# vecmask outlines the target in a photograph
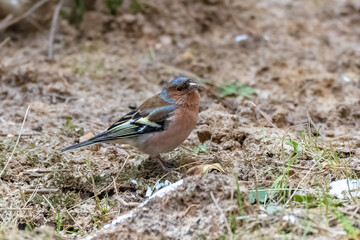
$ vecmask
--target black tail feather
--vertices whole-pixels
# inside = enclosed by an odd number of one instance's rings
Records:
[[[98,143],[96,142],[95,142],[87,140],[88,141],[81,142],[77,144],[67,147],[61,150],[61,153],[68,151],[69,151],[80,148],[92,145]]]
[[[90,146],[99,143],[104,142],[108,142],[106,141],[112,140],[107,138],[106,137],[107,133],[105,132],[103,133],[101,133],[91,138],[90,139],[79,143],[65,148],[61,150],[61,153],[68,151],[74,150],[80,148]]]

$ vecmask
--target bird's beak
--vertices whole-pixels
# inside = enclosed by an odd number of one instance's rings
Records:
[[[190,93],[195,91],[199,88],[200,84],[196,83],[193,83],[193,82],[189,84]]]

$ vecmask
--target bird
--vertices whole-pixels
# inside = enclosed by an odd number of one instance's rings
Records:
[[[113,142],[115,143],[128,144],[147,154],[158,162],[165,171],[169,170],[160,156],[161,153],[166,153],[172,151],[186,140],[197,124],[200,100],[200,95],[198,90],[200,85],[189,78],[185,77],[176,77],[164,87],[161,92],[148,99],[137,108],[124,116],[114,123],[105,131],[87,140],[65,148],[61,150],[62,153],[68,151],[96,144]]]

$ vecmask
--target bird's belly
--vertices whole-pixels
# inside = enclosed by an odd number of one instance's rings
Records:
[[[182,118],[177,117],[172,121],[170,123],[167,129],[163,131],[152,133],[146,134],[139,139],[138,138],[138,143],[136,147],[141,151],[152,156],[171,151],[181,144],[181,143],[185,141],[195,127],[197,122],[197,114],[193,115],[183,115]],[[177,121],[174,120],[177,119]]]

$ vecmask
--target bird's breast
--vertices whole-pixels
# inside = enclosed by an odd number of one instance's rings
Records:
[[[165,130],[153,133],[145,134],[138,139],[138,143],[136,147],[140,150],[152,156],[158,155],[158,154],[171,151],[185,141],[195,127],[197,123],[198,119],[198,111],[196,110],[183,107],[179,107],[174,113],[172,117],[169,120],[169,122]]]

